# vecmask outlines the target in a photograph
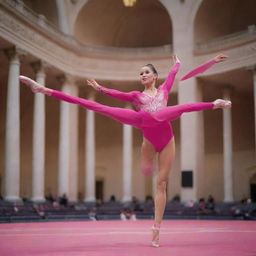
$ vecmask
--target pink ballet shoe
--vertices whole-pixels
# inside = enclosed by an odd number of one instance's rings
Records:
[[[31,88],[32,92],[37,93],[39,92],[42,93],[45,91],[46,87],[43,86],[39,84],[33,80],[25,76],[19,76],[20,83],[21,82],[25,84]]]
[[[227,108],[225,109],[230,108],[232,107],[232,102],[228,100],[225,100],[225,102],[224,106],[225,104],[224,108]]]
[[[154,224],[151,228],[152,232],[152,238],[151,245],[154,247],[158,248],[160,246],[159,244],[159,240],[160,226]]]
[[[231,108],[232,104],[231,101],[227,100],[218,99],[213,102],[214,105],[214,109],[221,108],[226,109]]]

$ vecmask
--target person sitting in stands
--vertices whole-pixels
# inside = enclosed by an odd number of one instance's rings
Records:
[[[120,215],[120,219],[125,221],[128,220],[136,220],[136,215],[134,211],[130,209],[125,208],[121,213]]]
[[[62,206],[66,207],[68,206],[68,199],[65,193],[61,196],[63,197],[60,197],[59,201],[60,205],[64,205]]]

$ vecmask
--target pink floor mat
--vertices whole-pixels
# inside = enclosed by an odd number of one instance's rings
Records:
[[[256,256],[256,222],[250,221],[215,221],[193,220],[173,220],[162,222],[160,241],[161,248],[152,248],[150,244],[151,234],[149,229],[153,221],[118,221],[80,222],[60,222],[38,223],[6,224],[0,224],[0,256],[12,256],[16,255],[23,256],[39,255],[44,256],[64,256],[68,255],[77,256],[138,256],[163,256],[167,255],[180,256]]]

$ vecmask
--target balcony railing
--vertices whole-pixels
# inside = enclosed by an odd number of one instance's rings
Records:
[[[209,52],[220,50],[225,50],[223,49],[231,48],[248,43],[254,41],[256,41],[256,25],[251,25],[250,27],[249,25],[247,30],[241,31],[216,38],[203,42],[199,42],[195,44],[195,49],[194,49],[196,54],[203,54]]]
[[[21,0],[1,0],[0,4],[7,8],[10,11],[14,13],[42,33],[46,35],[56,42],[61,45],[65,48],[69,49],[76,53],[80,55],[89,56],[110,56],[130,58],[144,58],[149,56],[162,57],[170,56],[172,52],[172,45],[166,45],[154,47],[133,48],[117,47],[94,46],[82,44],[77,41],[74,37],[63,33],[52,23],[44,16],[36,13],[25,5]]]

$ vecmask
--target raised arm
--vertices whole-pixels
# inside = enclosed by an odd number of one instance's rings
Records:
[[[195,68],[190,71],[179,80],[182,81],[188,79],[201,73],[203,73],[215,64],[226,60],[227,58],[227,56],[221,54],[210,60],[205,63],[202,64]]]
[[[168,75],[168,76],[164,82],[159,88],[160,89],[166,90],[168,93],[168,95],[173,85],[175,77],[178,71],[180,66],[180,62],[177,56],[175,55],[174,54],[173,59],[175,62],[170,71]]]
[[[126,92],[122,92],[114,89],[110,89],[100,85],[93,79],[89,79],[91,80],[87,80],[88,85],[92,86],[93,88],[102,93],[109,96],[123,101],[134,102],[136,97],[136,91]]]

